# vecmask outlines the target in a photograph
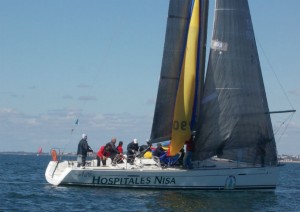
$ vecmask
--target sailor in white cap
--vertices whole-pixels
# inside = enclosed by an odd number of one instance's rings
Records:
[[[127,162],[131,164],[133,164],[135,156],[135,155],[138,151],[139,147],[138,145],[138,141],[135,137],[132,142],[128,144],[127,149]]]
[[[85,166],[87,154],[87,152],[93,152],[93,151],[89,145],[88,146],[87,139],[87,135],[83,133],[82,135],[82,139],[80,140],[78,146],[77,155],[78,165],[76,166],[80,167],[82,165],[83,169]]]

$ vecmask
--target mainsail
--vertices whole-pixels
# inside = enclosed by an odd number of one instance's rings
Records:
[[[194,160],[202,160],[210,157],[216,155],[223,158],[247,162],[254,162],[255,157],[258,145],[262,143],[266,152],[265,163],[273,164],[277,162],[277,155],[275,142],[269,112],[254,34],[249,8],[247,0],[216,0],[215,17],[213,33],[210,53],[208,67],[206,75],[204,92],[202,100],[200,122],[197,129],[196,141],[196,150],[194,154]]]
[[[258,148],[262,148],[265,153],[265,162],[274,165],[277,161],[276,146],[263,82],[261,70],[249,8],[247,0],[216,0],[214,26],[211,47],[204,88],[203,83],[205,56],[207,10],[208,0],[187,1],[181,0],[171,0],[170,5],[161,75],[151,135],[151,143],[171,139],[171,155],[178,152],[190,135],[191,130],[196,131],[194,160],[203,160],[215,155],[223,158],[247,162],[254,162]],[[193,36],[198,36],[198,40],[189,41],[190,33],[190,27],[198,24],[196,32]],[[193,22],[194,11],[200,12],[197,21]],[[191,69],[187,71],[187,63]],[[189,89],[189,95],[185,94]],[[190,58],[186,59],[188,54]],[[194,45],[192,49],[190,45]]]

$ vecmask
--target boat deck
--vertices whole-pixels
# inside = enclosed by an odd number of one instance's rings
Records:
[[[117,165],[112,165],[110,159],[107,160],[107,166],[100,165],[102,166],[97,166],[97,160],[93,160],[87,161],[85,167],[77,167],[77,161],[65,161],[65,162],[69,168],[93,170],[105,170],[109,169],[122,170],[138,169],[143,170],[186,170],[182,165],[175,165],[169,166],[165,164],[161,164],[153,159],[142,159],[144,158],[136,160],[134,164],[128,164],[125,159],[123,163],[115,164]],[[199,161],[193,162],[194,168],[195,170],[204,169],[222,169],[245,168],[249,168],[253,167],[254,168],[261,167],[260,164],[253,165],[253,164],[229,160],[216,158],[212,158],[204,161]]]

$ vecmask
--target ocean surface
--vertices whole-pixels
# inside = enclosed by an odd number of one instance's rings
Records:
[[[114,189],[106,188],[84,187],[71,186],[67,187],[63,186],[58,187],[48,184],[45,179],[44,173],[51,156],[21,155],[10,155],[0,154],[0,211],[300,211],[300,163],[289,163],[282,167],[281,173],[278,186],[275,191],[195,191],[169,190]]]

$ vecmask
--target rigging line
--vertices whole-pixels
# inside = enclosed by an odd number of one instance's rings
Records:
[[[117,29],[113,34],[113,36],[111,36],[108,44],[107,51],[106,50],[104,56],[101,61],[100,66],[96,72],[95,76],[93,77],[92,78],[91,84],[90,89],[91,87],[91,94],[94,89],[95,89],[95,85],[98,80],[99,76],[104,65],[107,60],[107,59],[110,54],[111,49],[113,41],[115,40],[115,36],[114,35],[116,35]],[[83,100],[82,111],[83,113],[85,106],[86,108],[87,101],[88,100]],[[76,118],[79,120],[80,116],[78,115]],[[124,19],[124,18],[122,18],[121,21],[122,23]],[[121,23],[122,27],[124,25]]]
[[[57,155],[60,157],[60,161],[64,153],[66,153],[68,149],[66,149],[70,146],[68,145],[73,142],[73,139],[74,135],[73,137],[74,132],[77,127],[78,126],[74,126],[70,131],[71,131],[70,134],[72,135],[68,135],[68,138],[66,140],[68,141],[63,145],[62,146],[64,147],[60,148],[51,148],[54,149],[59,149],[59,154]],[[60,152],[60,150],[61,150],[63,151]],[[78,125],[77,123],[76,125]]]
[[[107,61],[107,59],[110,55],[111,51],[113,45],[112,45],[116,39],[117,35],[121,35],[122,34],[118,31],[121,30],[122,30],[122,27],[115,27],[115,30],[111,33],[110,40],[109,40],[107,49],[105,52],[104,56],[101,61],[100,66],[97,71],[94,77],[92,78],[91,85],[92,90],[95,89],[95,86],[94,86],[98,80],[99,76],[104,65]],[[125,20],[125,13],[123,12],[120,17],[121,21],[119,23],[120,26],[124,26],[124,24],[123,24]],[[87,101],[84,101],[84,106],[87,104]],[[123,28],[123,32],[124,31],[126,31],[126,29]],[[84,107],[82,108],[84,109]]]
[[[273,131],[275,136],[278,132],[279,132],[282,127],[286,122],[288,119],[289,118],[284,118],[286,119],[281,119],[280,122],[278,120],[279,124],[277,127],[274,125],[273,126]]]
[[[293,110],[294,108],[284,88],[279,79],[279,78],[276,73],[275,70],[272,65],[263,48],[259,40],[257,38],[256,40],[260,47],[265,58],[267,62],[267,64],[268,64],[276,79],[280,86],[282,91],[290,105]]]
[[[287,129],[287,127],[289,123],[286,125],[285,126],[281,134],[279,135],[278,136],[277,142],[280,142]]]
[[[274,129],[274,135],[275,135],[279,132],[281,128],[285,123],[287,121],[282,121],[281,124],[276,128],[278,129]]]
[[[277,134],[279,132],[283,125],[284,125],[289,122],[292,118],[294,114],[293,112],[292,114],[291,114],[286,118],[276,117],[279,119],[281,119],[281,123],[277,128],[274,133]]]
[[[282,128],[282,126],[286,124],[286,123],[289,119],[290,117],[292,120],[292,116],[295,114],[291,114],[286,118],[285,116],[285,118],[278,116],[275,118],[279,120],[277,122],[281,123],[279,125],[279,126],[276,127],[274,124],[273,128],[274,134],[275,136]]]
[[[95,85],[98,80],[99,76],[104,65],[107,60],[108,56],[109,57],[112,46],[113,43],[116,38],[117,35],[119,35],[121,34],[117,32],[122,28],[120,27],[116,27],[114,31],[111,33],[112,35],[109,40],[107,49],[105,52],[104,57],[102,57],[99,68],[97,70],[95,75],[92,79],[90,88],[92,92],[95,88]],[[75,121],[80,121],[85,108],[87,103],[87,100],[83,100],[82,109],[77,111],[78,112],[74,112],[75,118],[74,122]],[[71,128],[71,133],[69,142],[65,144],[64,150],[72,141],[74,132],[79,128],[79,124],[77,124]],[[121,21],[120,22],[121,27],[125,25],[123,23],[125,19],[125,13],[123,12],[120,17]]]
[[[286,123],[287,121],[287,123],[284,128],[283,131],[279,137],[278,136],[277,142],[279,142],[284,134],[285,134],[286,131],[294,115],[294,113],[292,113],[287,119]]]

